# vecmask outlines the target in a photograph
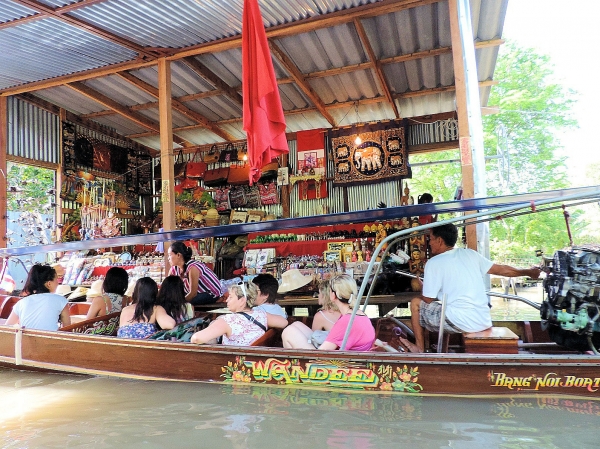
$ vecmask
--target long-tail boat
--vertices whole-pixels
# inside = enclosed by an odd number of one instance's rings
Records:
[[[447,346],[451,352],[415,353],[403,350],[398,336],[411,330],[405,321],[389,316],[373,319],[380,345],[381,349],[368,352],[291,350],[282,348],[279,331],[270,330],[250,347],[204,345],[167,341],[121,339],[114,337],[118,324],[115,315],[82,322],[55,332],[0,326],[0,365],[15,368],[160,380],[216,382],[239,384],[274,384],[413,394],[492,395],[565,395],[600,398],[600,359],[597,352],[599,331],[596,321],[600,315],[599,301],[600,250],[593,246],[569,248],[558,252],[548,262],[548,276],[544,281],[546,297],[542,304],[529,304],[540,309],[540,322],[495,322],[493,328],[477,334],[452,334],[446,340],[435,334],[428,335],[429,341],[438,341],[438,351]],[[538,212],[554,207],[600,201],[600,186],[586,188],[392,208],[357,213],[335,214],[296,220],[284,220],[122,237],[111,239],[0,250],[0,258],[43,251],[64,251],[236,234],[347,222],[370,221],[446,212],[480,211],[470,215],[469,219],[487,219],[518,214],[525,210]],[[359,305],[365,307],[372,292],[366,287],[370,273],[377,275],[379,270],[371,262],[359,291]],[[400,231],[381,242],[374,255],[385,254],[385,244],[405,237],[407,231]],[[433,224],[412,228],[408,232],[426,231]],[[455,222],[466,219],[458,217],[436,223]],[[306,317],[290,317],[290,320],[300,319],[310,322]]]

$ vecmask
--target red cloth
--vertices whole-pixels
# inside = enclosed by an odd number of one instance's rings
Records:
[[[247,132],[248,156],[250,167],[249,181],[251,185],[259,179],[261,174],[261,168],[280,155],[289,152],[285,131],[286,125],[273,65],[262,18],[257,0],[244,0],[242,35],[242,76],[243,110],[243,129]]]

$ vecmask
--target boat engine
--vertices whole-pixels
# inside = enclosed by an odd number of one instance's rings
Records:
[[[567,348],[580,351],[592,350],[595,354],[599,354],[597,349],[600,345],[600,246],[587,245],[574,247],[556,251],[551,259],[546,260],[546,266],[547,276],[543,283],[546,294],[546,298],[543,302],[540,310],[543,326],[546,327],[552,340],[558,344]]]

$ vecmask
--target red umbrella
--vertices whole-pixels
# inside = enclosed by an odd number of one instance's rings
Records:
[[[251,185],[260,178],[261,168],[281,154],[290,153],[285,133],[286,125],[277,83],[262,18],[257,0],[244,0],[242,35],[242,60],[243,128],[247,134],[248,157],[250,165],[249,181]]]

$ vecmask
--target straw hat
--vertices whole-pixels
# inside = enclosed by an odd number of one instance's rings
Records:
[[[66,298],[71,301],[77,298],[78,298],[86,296],[87,293],[89,289],[84,287],[78,287]]]
[[[287,271],[282,274],[282,281],[278,289],[278,293],[285,293],[302,287],[310,283],[313,279],[313,277],[308,275],[304,275],[297,269],[292,269]]]
[[[61,284],[59,284],[55,292],[57,294],[63,296],[70,295],[71,291],[71,287],[69,285]]]
[[[91,298],[98,297],[103,295],[103,284],[104,280],[102,279],[98,279],[93,282],[88,292],[87,293],[87,298]]]

